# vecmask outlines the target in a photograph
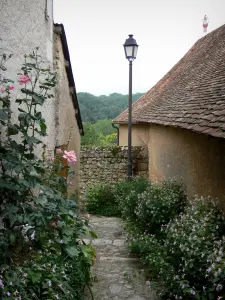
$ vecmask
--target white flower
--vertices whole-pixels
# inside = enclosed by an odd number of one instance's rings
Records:
[[[52,285],[52,283],[50,279],[47,283],[50,288]]]
[[[216,288],[217,292],[218,291],[222,290],[223,286],[222,284],[218,284]]]

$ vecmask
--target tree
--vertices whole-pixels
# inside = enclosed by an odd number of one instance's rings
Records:
[[[112,120],[128,107],[128,95],[124,95],[116,93],[113,93],[108,96],[103,95],[99,96],[95,96],[91,94],[87,93],[78,93],[77,95],[81,111],[81,115],[83,122],[89,122],[94,123],[100,120],[108,119]],[[133,94],[133,103],[144,94],[140,93],[135,93],[137,94]]]
[[[111,145],[116,144],[116,139],[117,135],[114,129],[108,125],[111,125],[111,121],[106,119],[107,120],[101,120],[94,124],[92,124],[89,122],[85,122],[83,123],[85,135],[81,137],[81,145],[84,146],[90,146],[88,147],[95,146],[107,146]]]
[[[112,121],[109,119],[105,119],[103,120],[98,120],[95,124],[95,128],[101,132],[104,136],[107,135],[114,133],[115,133],[115,129],[112,126]]]
[[[102,136],[101,132],[97,129],[96,129],[94,125],[93,125],[89,122],[85,122],[83,123],[84,131],[85,135],[81,137],[81,145],[92,146],[96,145],[101,144],[101,140]]]

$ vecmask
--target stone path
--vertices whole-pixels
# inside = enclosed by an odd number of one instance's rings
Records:
[[[98,234],[98,238],[94,240],[84,240],[87,242],[91,242],[95,247],[97,251],[97,258],[92,270],[95,280],[93,281],[92,290],[95,300],[104,300],[108,299],[119,300],[155,300],[156,298],[147,286],[146,287],[145,280],[144,271],[141,267],[140,263],[138,259],[130,256],[129,253],[126,242],[126,237],[123,229],[121,220],[117,218],[99,217],[91,216],[90,223]],[[91,299],[91,295],[87,293],[85,300]]]

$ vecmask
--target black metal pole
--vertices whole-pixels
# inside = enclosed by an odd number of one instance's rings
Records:
[[[128,178],[129,180],[132,176],[132,153],[131,149],[132,143],[132,60],[130,60],[129,63],[129,99],[128,116]]]

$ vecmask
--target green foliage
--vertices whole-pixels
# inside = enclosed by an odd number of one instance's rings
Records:
[[[103,146],[106,146],[104,147],[112,145],[116,145],[117,133],[113,133],[106,135],[104,141]]]
[[[108,119],[101,119],[103,120],[99,120],[93,124],[95,128],[101,132],[103,136],[105,136],[109,135],[113,133],[116,133],[115,130],[116,132],[115,128],[112,127],[112,120]]]
[[[101,120],[94,124],[89,123],[91,122],[87,122],[83,123],[84,129],[84,136],[81,137],[81,145],[86,146],[92,147],[93,146],[100,147],[104,147],[112,145],[116,145],[116,140],[117,134],[111,125],[111,121],[109,120]]]
[[[108,96],[103,95],[99,96],[95,96],[91,94],[87,93],[77,93],[79,103],[83,122],[89,122],[94,123],[99,120],[108,119],[112,120],[128,107],[128,95],[124,95],[116,93],[111,94]],[[144,94],[140,93],[133,94],[133,103]]]
[[[131,251],[140,257],[148,273],[149,279],[158,281],[157,285],[160,298],[165,300],[182,299],[188,300],[195,299],[204,300],[223,299],[225,296],[225,287],[224,283],[225,269],[225,226],[224,215],[217,207],[216,203],[207,199],[202,199],[186,200],[186,196],[182,188],[182,186],[172,181],[167,181],[160,183],[154,183],[145,184],[145,181],[133,182],[125,181],[117,186],[117,200],[123,217],[126,221],[126,227],[129,233]]]
[[[104,185],[99,184],[92,187],[91,187],[87,190],[86,199],[86,208],[89,213],[106,216],[120,216],[120,214],[116,200],[114,188],[114,186],[108,184]]]
[[[142,193],[138,195],[137,204],[135,209],[135,213],[139,226],[145,231],[149,233],[153,234],[160,231],[162,225],[166,224],[172,219],[182,212],[186,204],[186,195],[181,185],[173,181],[165,181],[161,183],[153,183],[148,186],[147,190]],[[132,201],[128,199],[127,202]]]
[[[168,225],[162,228],[164,239],[158,239],[157,236],[147,236],[140,239],[139,246],[143,248],[147,246],[148,250],[143,259],[144,263],[148,265],[153,275],[158,278],[163,285],[163,290],[160,295],[164,299],[197,299],[205,300],[208,299],[223,299],[225,295],[224,283],[225,267],[225,251],[224,226],[225,224],[223,214],[216,208],[214,203],[205,199],[195,199],[189,203],[184,212],[178,217],[170,221]]]
[[[102,140],[103,136],[99,130],[95,128],[95,126],[88,122],[84,123],[83,124],[84,132],[84,136],[81,137],[81,145],[84,146],[91,146],[100,145]]]
[[[137,206],[138,196],[139,194],[143,193],[147,189],[150,184],[148,180],[144,178],[138,177],[136,178],[131,179],[133,180],[126,180],[122,181],[116,185],[115,190],[116,196],[116,200],[118,204],[119,209],[123,218],[130,221],[136,222],[136,217],[135,210]]]
[[[146,189],[149,184],[148,180],[143,178],[135,178],[131,180],[124,180],[119,183],[114,185],[104,184],[98,184],[92,187],[87,190],[86,201],[86,207],[88,212],[100,215],[111,216],[120,216],[121,214],[125,217],[132,219],[132,215],[134,210],[134,205],[136,208],[136,203],[138,194],[142,192]],[[126,201],[128,195],[134,193],[134,203],[130,203],[129,201]]]
[[[20,97],[15,98],[19,106],[18,123],[13,124],[11,120],[11,112],[10,107],[11,93],[14,89],[10,81],[4,78],[2,73],[0,79],[1,88],[0,105],[0,113],[1,133],[6,133],[6,138],[1,141],[0,148],[1,175],[0,180],[0,285],[0,299],[82,299],[82,290],[90,281],[90,265],[95,254],[93,249],[82,242],[82,236],[95,233],[89,230],[87,221],[79,218],[76,203],[66,197],[66,179],[58,175],[65,166],[56,158],[54,163],[40,160],[33,151],[41,142],[41,136],[46,135],[46,125],[39,108],[44,105],[47,100],[51,101],[52,91],[56,83],[56,73],[45,67],[37,51],[26,57],[19,76],[19,82],[24,87],[19,91]],[[70,174],[68,169],[65,174]],[[3,63],[7,59],[3,57]]]

